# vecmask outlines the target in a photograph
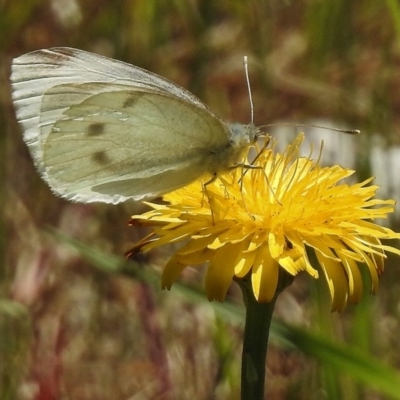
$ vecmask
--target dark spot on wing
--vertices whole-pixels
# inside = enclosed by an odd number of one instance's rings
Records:
[[[88,136],[98,136],[102,134],[103,134],[105,126],[103,123],[93,123],[88,126],[87,133]]]
[[[63,47],[58,49],[58,53],[63,54],[66,56],[72,57],[76,55],[77,51],[77,50],[73,48]]]
[[[48,49],[40,50],[46,59],[50,62],[55,62],[57,63],[53,65],[59,67],[65,62],[69,61],[74,55],[73,49],[65,48],[56,48],[54,49]]]
[[[123,103],[123,108],[126,108],[133,107],[136,102],[146,93],[143,92],[131,92],[124,102]]]
[[[103,166],[110,164],[111,162],[110,158],[108,157],[106,152],[104,151],[98,151],[92,155],[92,160],[96,163]]]

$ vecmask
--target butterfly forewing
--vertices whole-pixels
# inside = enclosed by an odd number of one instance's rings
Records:
[[[175,95],[201,108],[207,108],[204,104],[187,90],[157,75],[145,70],[120,61],[115,60],[73,48],[54,48],[35,51],[21,56],[13,60],[11,80],[13,88],[13,98],[19,122],[24,126],[25,136],[34,135],[40,112],[41,99],[45,92],[57,85],[96,82],[105,82],[114,85],[125,85],[133,89],[137,88],[161,91]]]

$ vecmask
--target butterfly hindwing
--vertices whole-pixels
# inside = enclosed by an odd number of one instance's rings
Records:
[[[78,201],[107,201],[107,194],[113,198],[107,202],[115,202],[115,195],[122,195],[116,188],[123,182],[132,189],[124,188],[123,196],[135,199],[151,198],[189,183],[207,171],[210,157],[228,142],[227,126],[207,112],[175,97],[155,92],[132,90],[102,91],[103,84],[88,84],[92,89],[97,86],[96,94],[86,98],[87,92],[86,84],[81,85],[85,100],[65,110],[62,117],[52,125],[41,121],[44,132],[40,136],[46,138],[41,145],[42,175],[59,195]],[[46,93],[48,104],[44,100],[41,115],[47,116],[54,104],[51,98],[65,92],[68,88],[56,87]],[[96,191],[96,187],[102,188],[101,197]],[[153,189],[148,189],[153,181]]]

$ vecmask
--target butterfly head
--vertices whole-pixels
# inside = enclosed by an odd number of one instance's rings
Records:
[[[233,147],[238,147],[243,148],[249,146],[257,141],[261,134],[260,130],[253,124],[249,124],[245,125],[243,124],[235,123],[229,125],[229,129],[231,136],[230,141]]]

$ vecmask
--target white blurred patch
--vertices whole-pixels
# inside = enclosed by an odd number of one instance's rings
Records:
[[[67,28],[74,27],[80,24],[82,20],[82,14],[80,6],[76,0],[51,0],[51,7],[53,12],[63,26]]]
[[[371,161],[373,175],[375,176],[375,183],[381,187],[379,191],[379,197],[392,198],[399,202],[400,200],[400,180],[398,174],[400,175],[400,146],[396,146],[392,145],[390,146],[385,145],[384,141],[380,135],[377,135],[373,137],[370,157]]]
[[[353,135],[329,130],[329,128],[341,129],[349,129],[349,127],[339,126],[327,120],[316,120],[309,123],[328,128],[324,129],[315,127],[296,127],[295,122],[292,126],[278,126],[269,128],[268,132],[278,141],[278,148],[281,152],[300,132],[305,132],[305,138],[300,150],[301,155],[306,156],[310,155],[311,148],[313,148],[311,159],[317,159],[320,154],[321,143],[323,140],[323,150],[321,160],[321,164],[326,166],[331,165],[338,164],[345,168],[355,168],[357,159],[357,146],[360,142],[360,135]]]

